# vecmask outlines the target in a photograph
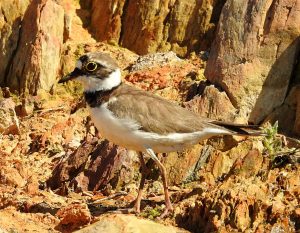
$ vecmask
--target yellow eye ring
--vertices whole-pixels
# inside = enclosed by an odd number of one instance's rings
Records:
[[[89,62],[85,65],[85,69],[89,72],[92,72],[96,70],[98,68],[98,64],[95,62]]]

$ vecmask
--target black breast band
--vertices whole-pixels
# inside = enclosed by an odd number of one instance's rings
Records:
[[[104,103],[108,101],[111,94],[114,90],[118,88],[118,87],[119,86],[115,87],[110,90],[104,90],[92,92],[84,92],[84,96],[87,103],[91,108],[99,107],[100,106]]]

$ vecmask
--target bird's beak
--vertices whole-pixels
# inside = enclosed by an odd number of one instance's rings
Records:
[[[72,72],[65,76],[61,79],[60,79],[58,83],[63,83],[76,78],[83,75],[83,73],[79,68],[75,68]]]

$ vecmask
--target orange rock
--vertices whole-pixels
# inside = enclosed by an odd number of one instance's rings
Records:
[[[240,173],[241,175],[246,177],[255,176],[260,170],[262,166],[263,159],[262,155],[258,149],[254,149],[250,151],[249,152],[243,159],[242,165],[240,169]]]
[[[273,202],[272,205],[272,217],[278,217],[283,215],[285,210],[285,204],[281,203],[283,202],[279,200],[277,200]]]
[[[31,178],[27,180],[26,189],[26,190],[29,195],[33,195],[38,193],[39,189],[39,185],[38,181],[36,177],[33,178],[32,176]]]
[[[277,107],[281,105],[286,97],[287,92],[291,81],[292,74],[298,55],[298,47],[297,39],[300,34],[298,25],[300,24],[300,14],[298,14],[300,7],[298,0],[285,0],[272,5],[272,1],[262,3],[255,1],[227,1],[223,7],[214,41],[207,64],[205,74],[208,80],[214,84],[221,87],[226,93],[235,107],[239,110],[237,113],[244,118],[249,118],[249,121],[256,123],[260,122]]]
[[[223,121],[234,122],[236,115],[236,108],[232,104],[230,100],[225,92],[220,92],[217,88],[212,85],[206,86],[203,92],[200,96],[197,96],[188,102],[185,103],[185,106],[190,109],[199,114],[200,116]],[[244,118],[244,122],[246,121]]]
[[[70,228],[75,229],[81,226],[88,224],[91,220],[91,214],[86,204],[71,204],[67,206],[62,208],[57,212],[56,216],[60,218],[60,225],[68,225]]]
[[[31,1],[26,11],[22,20],[22,26],[23,30],[19,37],[19,46],[10,65],[10,68],[6,78],[11,81],[7,83],[12,90],[17,90],[21,92],[36,95],[39,89],[43,89],[48,91],[52,89],[56,79],[60,64],[60,59],[61,47],[63,42],[64,12],[63,8],[54,1],[40,0],[42,1]],[[21,82],[18,77],[23,77]],[[53,19],[55,19],[55,24],[53,24]]]
[[[3,134],[18,134],[20,133],[19,124],[19,120],[16,115],[15,109],[15,105],[14,101],[10,98],[6,99],[4,99],[0,101],[0,133]]]
[[[250,226],[251,220],[249,215],[249,211],[247,202],[245,201],[240,202],[242,203],[237,204],[237,205],[234,210],[233,220],[234,224],[240,231],[244,231]]]

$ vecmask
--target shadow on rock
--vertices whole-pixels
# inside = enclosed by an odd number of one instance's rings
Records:
[[[110,183],[112,187],[116,187],[120,181],[124,182],[125,179],[122,174],[127,177],[133,176],[134,165],[133,167],[131,163],[135,160],[130,159],[126,150],[110,143],[106,139],[98,144],[97,140],[93,140],[92,142],[85,142],[75,151],[57,164],[54,169],[51,177],[47,181],[47,186],[61,195],[66,195],[69,191],[71,189],[77,192],[84,191],[95,191],[103,188]]]

